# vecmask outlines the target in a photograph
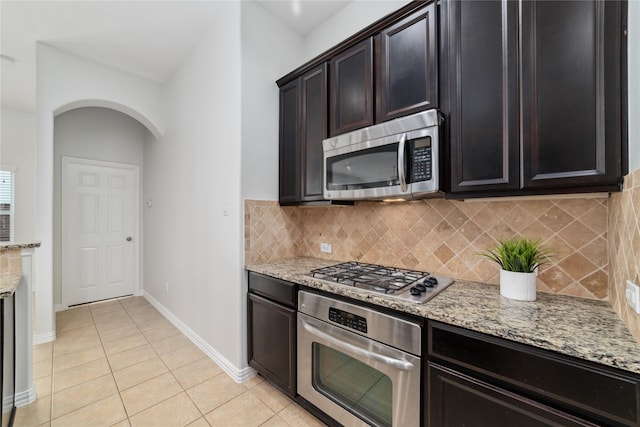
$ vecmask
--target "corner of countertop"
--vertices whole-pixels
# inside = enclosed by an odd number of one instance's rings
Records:
[[[16,249],[20,249],[37,248],[41,246],[41,242],[37,241],[32,241],[30,242],[6,242],[0,243],[0,251],[12,250]]]
[[[22,278],[22,273],[10,273],[6,274],[0,274],[0,298],[6,298],[11,297],[14,293]]]

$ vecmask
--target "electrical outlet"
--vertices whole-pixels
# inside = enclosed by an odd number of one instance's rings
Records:
[[[332,244],[330,243],[321,243],[320,246],[320,251],[324,253],[332,253]]]
[[[636,313],[640,314],[640,287],[632,282],[631,280],[627,280],[626,285],[626,294],[625,292],[627,302],[629,306],[630,306],[634,309]]]

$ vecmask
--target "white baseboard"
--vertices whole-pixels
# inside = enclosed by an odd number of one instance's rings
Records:
[[[20,407],[28,405],[32,403],[36,400],[36,392],[35,385],[32,385],[32,387],[26,391],[20,392],[15,394],[15,406]]]
[[[56,313],[57,312],[63,311],[67,309],[69,308],[61,304],[55,304],[54,308]]]
[[[56,340],[56,334],[55,330],[50,332],[39,334],[35,334],[33,338],[33,345],[37,345],[46,343],[51,342]]]
[[[231,378],[238,383],[246,381],[256,375],[256,371],[250,367],[239,369],[218,352],[172,313],[147,292],[143,290],[143,295],[150,303],[199,348],[221,367]]]

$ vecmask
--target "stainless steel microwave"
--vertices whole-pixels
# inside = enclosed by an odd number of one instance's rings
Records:
[[[323,140],[323,186],[324,199],[329,200],[408,200],[442,195],[440,188],[439,169],[440,146],[439,139],[442,116],[437,110],[432,109]]]

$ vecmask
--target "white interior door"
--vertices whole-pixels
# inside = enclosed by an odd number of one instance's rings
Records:
[[[133,294],[137,286],[139,266],[138,255],[139,189],[139,166],[64,157],[62,173],[62,304],[67,306]]]

